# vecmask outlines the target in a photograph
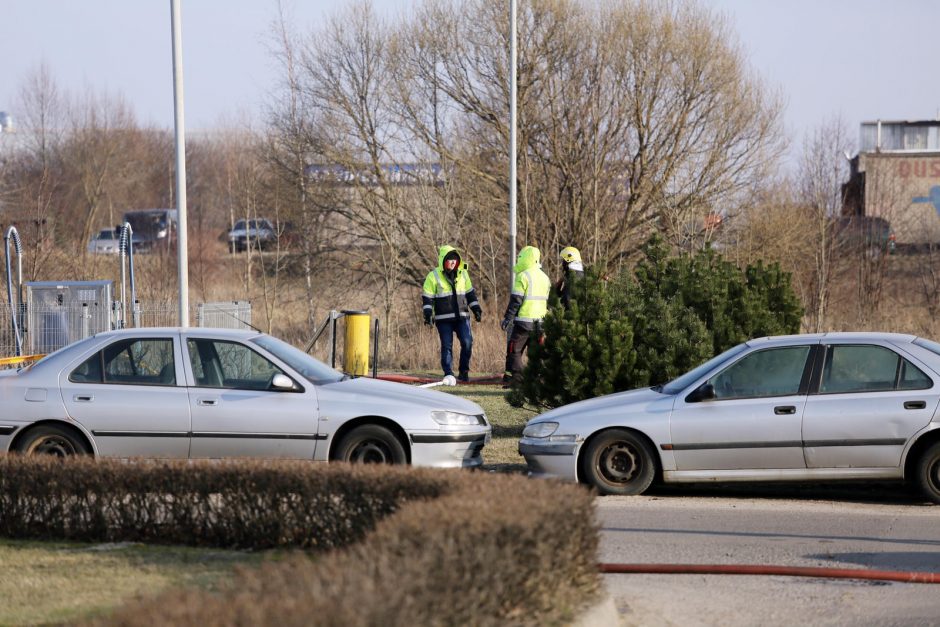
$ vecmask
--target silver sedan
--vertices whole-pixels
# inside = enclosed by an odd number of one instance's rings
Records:
[[[656,480],[668,483],[734,481],[908,480],[918,485],[927,498],[940,504],[940,343],[907,335],[880,333],[828,333],[756,339],[734,347],[667,384],[581,401],[549,411],[528,422],[518,446],[532,474],[588,483],[604,494],[640,494]]]
[[[347,377],[281,340],[256,332],[213,329],[128,329],[99,334],[60,350],[19,371],[0,371],[0,451],[59,455],[86,454],[121,457],[200,458],[244,457],[336,460],[371,463],[405,463],[435,467],[474,467],[482,465],[482,450],[492,431],[479,405],[453,395],[372,379]]]

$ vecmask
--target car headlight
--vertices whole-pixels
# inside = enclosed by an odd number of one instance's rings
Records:
[[[441,425],[456,426],[477,426],[486,424],[484,415],[473,415],[447,411],[432,411],[431,416],[434,421]]]
[[[523,437],[538,438],[544,438],[550,436],[557,430],[559,423],[555,422],[540,422],[526,426],[523,432]]]

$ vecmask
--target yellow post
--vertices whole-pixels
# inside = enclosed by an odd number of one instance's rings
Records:
[[[367,311],[343,311],[345,321],[344,372],[354,376],[368,376],[369,364],[370,340],[370,316]]]

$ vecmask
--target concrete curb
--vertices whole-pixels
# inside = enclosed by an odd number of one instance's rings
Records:
[[[580,616],[570,623],[570,627],[618,627],[625,624],[624,623],[611,596],[605,594],[600,600],[585,609]]]

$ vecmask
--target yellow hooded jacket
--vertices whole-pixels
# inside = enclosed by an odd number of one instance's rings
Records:
[[[514,319],[515,323],[531,328],[535,323],[540,321],[547,314],[547,303],[551,287],[551,282],[548,276],[541,270],[539,249],[532,246],[526,246],[518,253],[517,262],[513,268],[516,274],[505,316],[506,319]]]
[[[424,312],[431,311],[435,322],[460,318],[469,318],[470,310],[477,311],[481,310],[467,270],[467,264],[463,262],[459,252],[453,246],[445,245],[439,248],[438,266],[428,274],[424,282],[422,295],[423,307]],[[452,279],[447,276],[443,267],[444,259],[451,251],[458,254],[458,262],[456,274]]]

